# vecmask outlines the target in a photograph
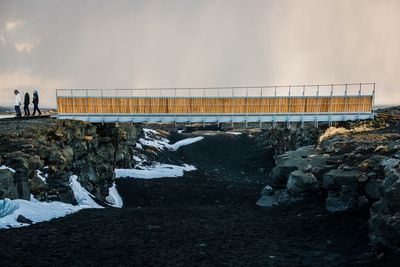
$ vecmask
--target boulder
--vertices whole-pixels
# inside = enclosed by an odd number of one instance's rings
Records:
[[[366,185],[365,188],[365,192],[368,198],[373,200],[377,200],[381,198],[381,194],[382,186],[383,183],[382,180],[375,179],[371,179]]]
[[[288,179],[287,186],[288,192],[293,195],[300,194],[305,192],[314,190],[316,187],[316,183],[317,181],[315,177],[312,173],[305,173],[301,171],[297,170],[292,172],[291,172]]]
[[[392,184],[389,189],[387,189],[384,193],[384,198],[389,211],[393,213],[400,212],[400,180],[398,180]]]
[[[309,172],[310,171],[316,174],[322,173],[330,167],[326,165],[326,161],[329,156],[324,154],[321,155],[317,153],[315,148],[311,146],[306,146],[293,151],[289,151],[280,156],[278,156],[275,162],[276,164],[271,173],[271,177],[276,184],[286,184],[289,176],[293,171],[297,170]]]
[[[266,185],[268,186],[265,186],[263,190],[261,192],[261,196],[269,196],[273,195],[274,191],[273,189],[270,185]]]
[[[323,175],[323,187],[327,189],[328,190],[335,190],[339,191],[341,190],[343,185],[345,185],[352,188],[352,191],[356,192],[358,187],[358,177],[362,174],[358,171],[353,170],[349,171],[335,169]]]
[[[257,201],[256,205],[260,206],[261,207],[270,207],[278,205],[278,202],[276,196],[272,195],[270,196],[263,196]]]
[[[31,191],[34,195],[35,194],[46,188],[46,183],[40,178],[39,178],[37,174],[30,180],[30,185]]]
[[[356,202],[356,200],[351,196],[352,195],[329,192],[328,197],[326,200],[326,208],[328,212],[333,212],[331,213],[338,212],[342,212],[351,209],[355,206]]]
[[[381,163],[381,165],[384,169],[385,173],[387,173],[395,168],[399,165],[400,161],[399,159],[390,158],[385,160],[384,159]]]
[[[16,221],[20,223],[27,224],[32,224],[33,222],[29,219],[23,216],[24,215],[20,215],[18,216]]]
[[[400,179],[400,173],[394,170],[391,170],[386,173],[386,176],[383,182],[383,192],[387,192],[394,183]]]
[[[6,169],[1,169],[0,172],[0,199],[7,198],[11,199],[15,199],[18,198],[17,186],[14,180],[14,173]]]
[[[296,202],[303,200],[303,196],[289,194],[287,190],[279,190],[281,191],[276,191],[274,195],[268,196],[263,196],[258,200],[256,204],[261,207],[265,207],[280,206],[289,205]]]

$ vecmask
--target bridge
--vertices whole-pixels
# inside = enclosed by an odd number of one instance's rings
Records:
[[[375,83],[353,83],[346,84],[303,85],[273,86],[225,87],[190,88],[148,88],[126,89],[57,89],[57,107],[59,119],[73,119],[99,123],[121,123],[130,122],[135,123],[150,122],[203,123],[234,123],[239,122],[250,123],[286,123],[325,122],[331,123],[341,121],[373,119],[374,113]]]

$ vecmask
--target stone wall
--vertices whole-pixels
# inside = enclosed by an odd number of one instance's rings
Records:
[[[266,129],[262,131],[258,137],[257,136],[259,145],[263,150],[268,152],[276,157],[282,154],[287,151],[294,150],[302,146],[315,145],[319,137],[324,131],[325,128],[323,127],[318,128],[313,125],[307,125],[303,127],[293,127],[289,129],[283,125],[282,126],[270,129]]]

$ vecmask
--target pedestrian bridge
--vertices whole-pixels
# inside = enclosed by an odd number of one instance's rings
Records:
[[[370,119],[374,117],[373,109],[375,90],[375,83],[358,83],[353,84],[298,85],[284,86],[217,87],[199,88],[150,88],[128,89],[57,89],[57,106],[59,119],[74,119],[99,123],[131,122],[136,123],[149,122],[215,123],[256,122],[260,123],[323,122],[329,122]]]

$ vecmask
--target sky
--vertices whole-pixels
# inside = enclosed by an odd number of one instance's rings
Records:
[[[42,106],[55,107],[55,88],[124,88],[237,86],[376,82],[376,104],[400,104],[400,1],[394,0],[206,0],[145,0],[141,1],[105,0],[35,0],[0,0],[0,106],[13,105],[13,90],[39,90]]]

